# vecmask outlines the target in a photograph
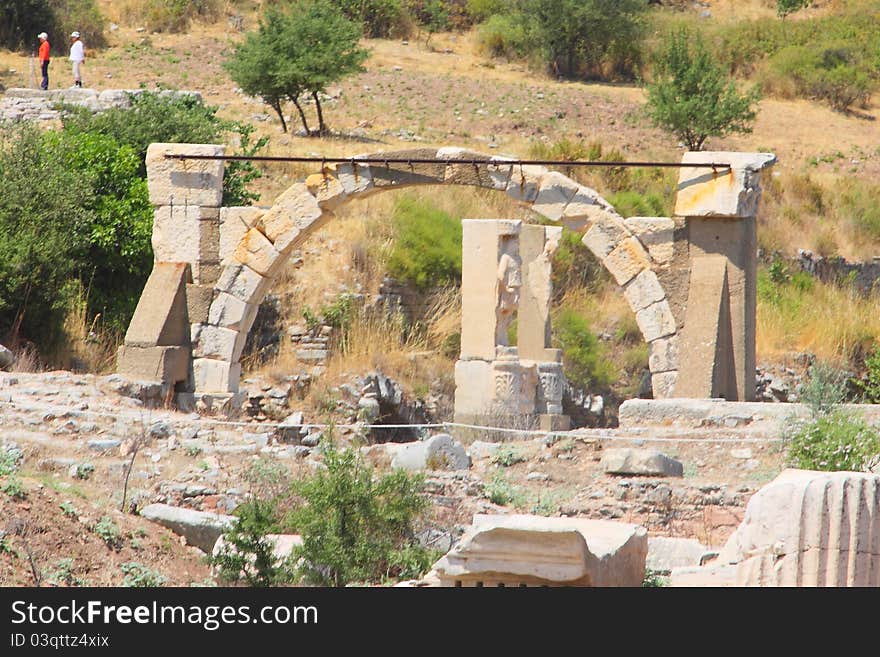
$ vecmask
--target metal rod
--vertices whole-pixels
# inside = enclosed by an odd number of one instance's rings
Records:
[[[686,168],[710,168],[714,170],[731,170],[730,163],[688,163],[628,161],[573,161],[551,160],[472,159],[438,158],[362,157],[347,158],[337,157],[293,156],[262,156],[214,155],[165,154],[166,159],[195,160],[217,160],[315,163],[330,164],[404,164],[408,165],[423,164],[448,164],[512,166],[534,165],[553,166],[631,167]]]

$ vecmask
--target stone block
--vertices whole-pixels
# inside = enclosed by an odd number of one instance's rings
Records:
[[[221,360],[206,358],[195,358],[193,362],[193,380],[196,393],[204,392],[217,393],[229,392],[238,393],[241,370],[240,364]]]
[[[455,411],[456,417],[467,415],[473,416],[487,413],[491,407],[493,402],[492,389],[492,367],[491,362],[480,360],[458,360],[455,365],[454,373],[456,386],[455,393]]]
[[[249,230],[257,225],[257,221],[265,213],[264,209],[252,206],[245,207],[225,207],[220,209],[219,246],[219,258],[222,264],[228,264],[235,249]]]
[[[245,302],[255,304],[259,302],[263,294],[268,287],[270,280],[245,265],[233,264],[224,268],[215,286],[219,292],[225,292]]]
[[[272,278],[287,258],[276,250],[271,242],[257,228],[252,228],[245,235],[233,254],[234,261],[247,266],[263,276]]]
[[[395,451],[391,464],[392,468],[401,468],[408,471],[435,470],[466,470],[470,468],[471,460],[462,444],[447,434],[438,434],[425,440],[405,444]]]
[[[237,361],[243,348],[243,340],[239,331],[212,325],[196,324],[192,326],[192,333],[191,338],[194,358],[211,358],[230,361]]]
[[[571,427],[570,417],[566,415],[556,414],[539,414],[538,419],[538,427],[540,431],[555,432],[562,432],[569,431]]]
[[[187,345],[189,341],[189,321],[187,315],[186,284],[191,281],[189,266],[184,263],[156,262],[146,283],[126,333],[125,344],[129,346],[149,347],[156,346],[176,346]]]
[[[624,295],[628,302],[631,309],[635,312],[642,310],[650,305],[665,300],[665,293],[659,282],[655,273],[649,269],[645,269],[631,280],[624,288]]]
[[[390,163],[386,165],[380,162],[370,164],[374,187],[404,186],[428,184],[441,184],[445,181],[446,163],[419,164],[415,163]],[[413,149],[394,152],[373,154],[372,157],[380,159],[384,155],[391,159],[437,159],[437,149]]]
[[[656,373],[674,370],[678,369],[679,360],[678,345],[679,339],[677,335],[673,335],[668,337],[657,339],[649,343],[649,367],[650,371]]]
[[[215,284],[218,280],[221,274],[223,267],[219,261],[207,260],[191,263],[191,267],[193,278],[193,282],[197,284],[210,286]]]
[[[647,249],[652,260],[659,264],[667,264],[672,261],[674,253],[674,222],[671,218],[663,217],[631,217],[624,220],[625,224]]]
[[[594,222],[582,239],[582,243],[589,248],[596,257],[603,261],[623,240],[629,238],[630,234],[620,219],[612,215],[604,214],[600,219]]]
[[[680,172],[674,213],[678,216],[687,217],[755,217],[760,196],[760,171],[776,163],[776,155],[768,153],[699,152],[687,152],[682,159],[682,164],[705,163],[726,163],[731,165],[732,169],[715,171],[707,168],[681,167]]]
[[[646,568],[656,572],[668,573],[674,568],[696,567],[701,565],[701,561],[708,552],[708,548],[695,539],[658,536],[648,536],[648,552],[646,560]]]
[[[547,167],[531,165],[514,165],[509,182],[506,189],[508,195],[515,200],[525,203],[532,203],[537,199],[543,177],[548,173]]]
[[[197,547],[207,554],[211,554],[215,544],[222,534],[234,525],[237,519],[233,516],[209,513],[162,504],[150,504],[140,511],[141,516],[166,528],[181,536],[185,537],[188,543]]]
[[[154,208],[153,229],[151,240],[155,261],[166,262],[187,262],[192,263],[202,260],[219,260],[220,235],[219,216],[216,208],[206,208],[190,205],[173,205]]]
[[[354,163],[342,163],[331,165],[329,168],[333,174],[341,184],[346,194],[350,196],[367,194],[374,190],[371,168],[369,164],[365,164],[357,163],[357,157],[354,157]]]
[[[208,323],[209,310],[214,297],[214,290],[212,285],[206,285],[186,284],[186,301],[188,320],[191,324],[196,323]]]
[[[467,185],[491,188],[496,188],[496,181],[490,173],[489,167],[490,157],[470,150],[454,147],[446,147],[438,149],[437,158],[450,160],[445,169],[445,184]],[[455,164],[455,160],[474,160],[478,164],[468,163]],[[505,181],[502,189],[506,189],[507,181]]]
[[[443,586],[518,586],[523,585],[592,586],[601,587],[618,586],[639,587],[644,577],[647,548],[647,531],[641,526],[608,521],[567,518],[550,518],[517,514],[505,515],[476,515],[471,526],[449,553],[433,566]]]
[[[276,250],[282,253],[290,252],[302,232],[321,219],[323,212],[318,201],[305,184],[296,183],[278,197],[270,210],[264,214],[260,222],[259,227],[265,235],[273,244]]]
[[[668,371],[651,375],[652,389],[654,399],[666,399],[674,396],[678,372],[676,371]]]
[[[245,302],[225,292],[220,292],[211,305],[208,316],[208,322],[213,325],[239,331],[243,330],[246,318],[252,313],[253,307]]]
[[[557,221],[561,218],[566,207],[579,191],[578,185],[569,178],[557,172],[550,172],[541,178],[540,186],[532,210],[537,213],[552,221]]]
[[[225,151],[223,145],[153,143],[148,148],[146,156],[147,179],[150,202],[155,206],[178,205],[209,206],[220,207],[222,200],[222,185],[224,166],[224,160],[182,160],[167,158],[166,155],[184,154],[193,155],[223,155]]]
[[[669,477],[683,477],[683,467],[682,463],[656,450],[646,449],[620,448],[603,450],[600,466],[606,474]]]
[[[604,258],[603,263],[615,279],[619,285],[624,285],[645,269],[650,267],[649,255],[635,237],[629,237],[621,242]]]
[[[122,345],[117,352],[117,373],[123,376],[137,380],[149,380],[172,384],[187,379],[190,351],[189,347],[177,346],[166,346],[144,347]]]
[[[607,202],[595,190],[581,185],[565,207],[561,218],[563,225],[581,234],[588,225],[599,222],[610,221],[620,221],[620,217]]]
[[[880,476],[868,473],[785,470],[750,499],[742,522],[719,554],[719,564],[737,564],[737,586],[839,586],[880,587]]]
[[[646,341],[651,342],[660,338],[672,335],[676,332],[676,326],[674,318],[667,302],[662,301],[650,305],[636,313],[636,321]]]

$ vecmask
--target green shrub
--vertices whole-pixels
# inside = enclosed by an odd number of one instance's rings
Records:
[[[98,48],[106,44],[103,32],[103,18],[93,0],[5,0],[2,4],[3,19],[0,23],[0,47],[15,49],[21,48],[36,50],[38,43],[35,35],[44,30],[49,34],[54,53],[62,52],[69,41],[67,35],[76,30],[81,32],[84,44],[90,48]]]
[[[605,348],[590,329],[587,321],[579,314],[569,309],[563,309],[553,321],[554,340],[563,353],[563,363],[566,379],[573,385],[586,390],[599,389],[606,389],[615,378],[614,368],[607,356]]]
[[[52,569],[48,570],[45,575],[46,580],[56,585],[71,586],[81,586],[83,581],[74,575],[74,559],[70,558],[65,558],[59,560]]]
[[[421,548],[415,538],[414,524],[429,504],[422,494],[423,476],[413,476],[400,469],[380,478],[375,478],[371,467],[365,464],[359,451],[353,448],[339,449],[331,441],[321,442],[325,467],[308,477],[294,482],[291,491],[300,502],[285,518],[285,524],[302,536],[303,545],[295,550],[292,558],[304,560],[296,570],[306,582],[319,585],[343,586],[351,582],[374,582],[411,573],[413,560],[424,564],[417,557]]]
[[[492,458],[492,462],[502,467],[509,467],[518,463],[526,462],[526,456],[518,449],[512,446],[502,445],[495,453]]]
[[[364,36],[370,38],[407,37],[409,23],[406,8],[402,0],[335,0],[336,5],[348,19],[362,24],[364,29]]]
[[[479,27],[477,38],[477,45],[480,52],[487,56],[494,57],[503,57],[509,59],[527,58],[534,48],[528,26],[522,15],[518,14],[495,14]]]
[[[484,496],[491,502],[500,506],[506,506],[521,507],[525,505],[526,501],[526,497],[520,489],[510,484],[500,473],[497,473],[489,482],[484,485]]]
[[[559,302],[568,291],[580,288],[595,288],[607,280],[608,276],[607,272],[589,249],[583,243],[581,234],[564,228],[558,247],[553,256],[552,265],[553,300]]]
[[[501,13],[506,10],[509,4],[507,0],[467,0],[466,4],[467,10],[470,15],[475,22],[482,22],[497,14]]]
[[[68,501],[63,501],[59,506],[65,516],[72,518],[77,518],[79,514],[76,508]]]
[[[252,587],[266,587],[288,583],[294,578],[293,573],[284,563],[280,563],[273,553],[274,546],[265,536],[269,533],[273,533],[277,528],[278,521],[276,503],[271,499],[254,498],[236,508],[235,514],[238,518],[237,522],[224,533],[225,547],[216,555],[211,557],[211,563],[218,567],[220,580],[228,583],[243,582]]]
[[[122,546],[122,534],[118,527],[109,516],[102,516],[99,521],[95,525],[94,530],[95,534],[101,538],[110,548],[117,550]]]
[[[880,461],[880,431],[860,418],[839,410],[832,410],[806,423],[790,425],[784,437],[788,446],[788,461],[794,467],[810,470],[835,471],[868,471]]]
[[[23,500],[27,498],[27,491],[22,484],[21,480],[16,475],[10,475],[6,477],[4,484],[0,485],[0,491],[12,498],[18,500]]]
[[[126,562],[121,564],[120,568],[124,574],[122,585],[126,587],[146,587],[153,588],[165,586],[166,579],[161,573],[137,562]]]
[[[819,361],[812,365],[809,369],[807,381],[801,384],[799,388],[799,397],[802,403],[808,406],[813,416],[817,417],[831,413],[836,405],[843,403],[846,399],[847,393],[846,383],[848,376],[844,371],[827,362]]]
[[[20,452],[4,449],[0,449],[0,477],[7,476],[16,473],[19,467],[19,463],[21,456]]]
[[[411,196],[405,196],[396,202],[392,220],[394,242],[387,264],[389,274],[399,280],[410,283],[421,289],[453,283],[461,284],[462,234],[461,222],[426,202]]]
[[[642,587],[647,588],[665,587],[669,586],[669,581],[667,577],[662,576],[660,572],[647,568],[646,569],[642,584]]]
[[[880,403],[880,347],[875,346],[865,360],[865,374],[863,378],[855,381],[860,390],[864,402],[874,404]]]
[[[140,11],[140,19],[146,22],[146,26],[152,31],[159,32],[179,33],[185,32],[192,21],[197,19],[212,22],[218,19],[222,14],[222,6],[220,0],[142,0]]]

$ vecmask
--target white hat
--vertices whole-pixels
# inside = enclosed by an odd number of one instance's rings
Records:
[[[80,32],[78,31],[73,31],[70,36],[73,38],[79,38],[80,36]]]
[[[48,35],[46,32],[42,32],[38,34],[38,38],[44,39],[48,39]]]

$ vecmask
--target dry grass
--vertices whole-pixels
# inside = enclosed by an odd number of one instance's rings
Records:
[[[764,360],[780,359],[790,352],[811,352],[821,359],[839,361],[852,361],[865,353],[868,348],[880,338],[880,296],[866,298],[851,289],[845,289],[816,281],[810,289],[802,291],[790,286],[783,288],[778,302],[759,298],[757,310],[757,358]]]

